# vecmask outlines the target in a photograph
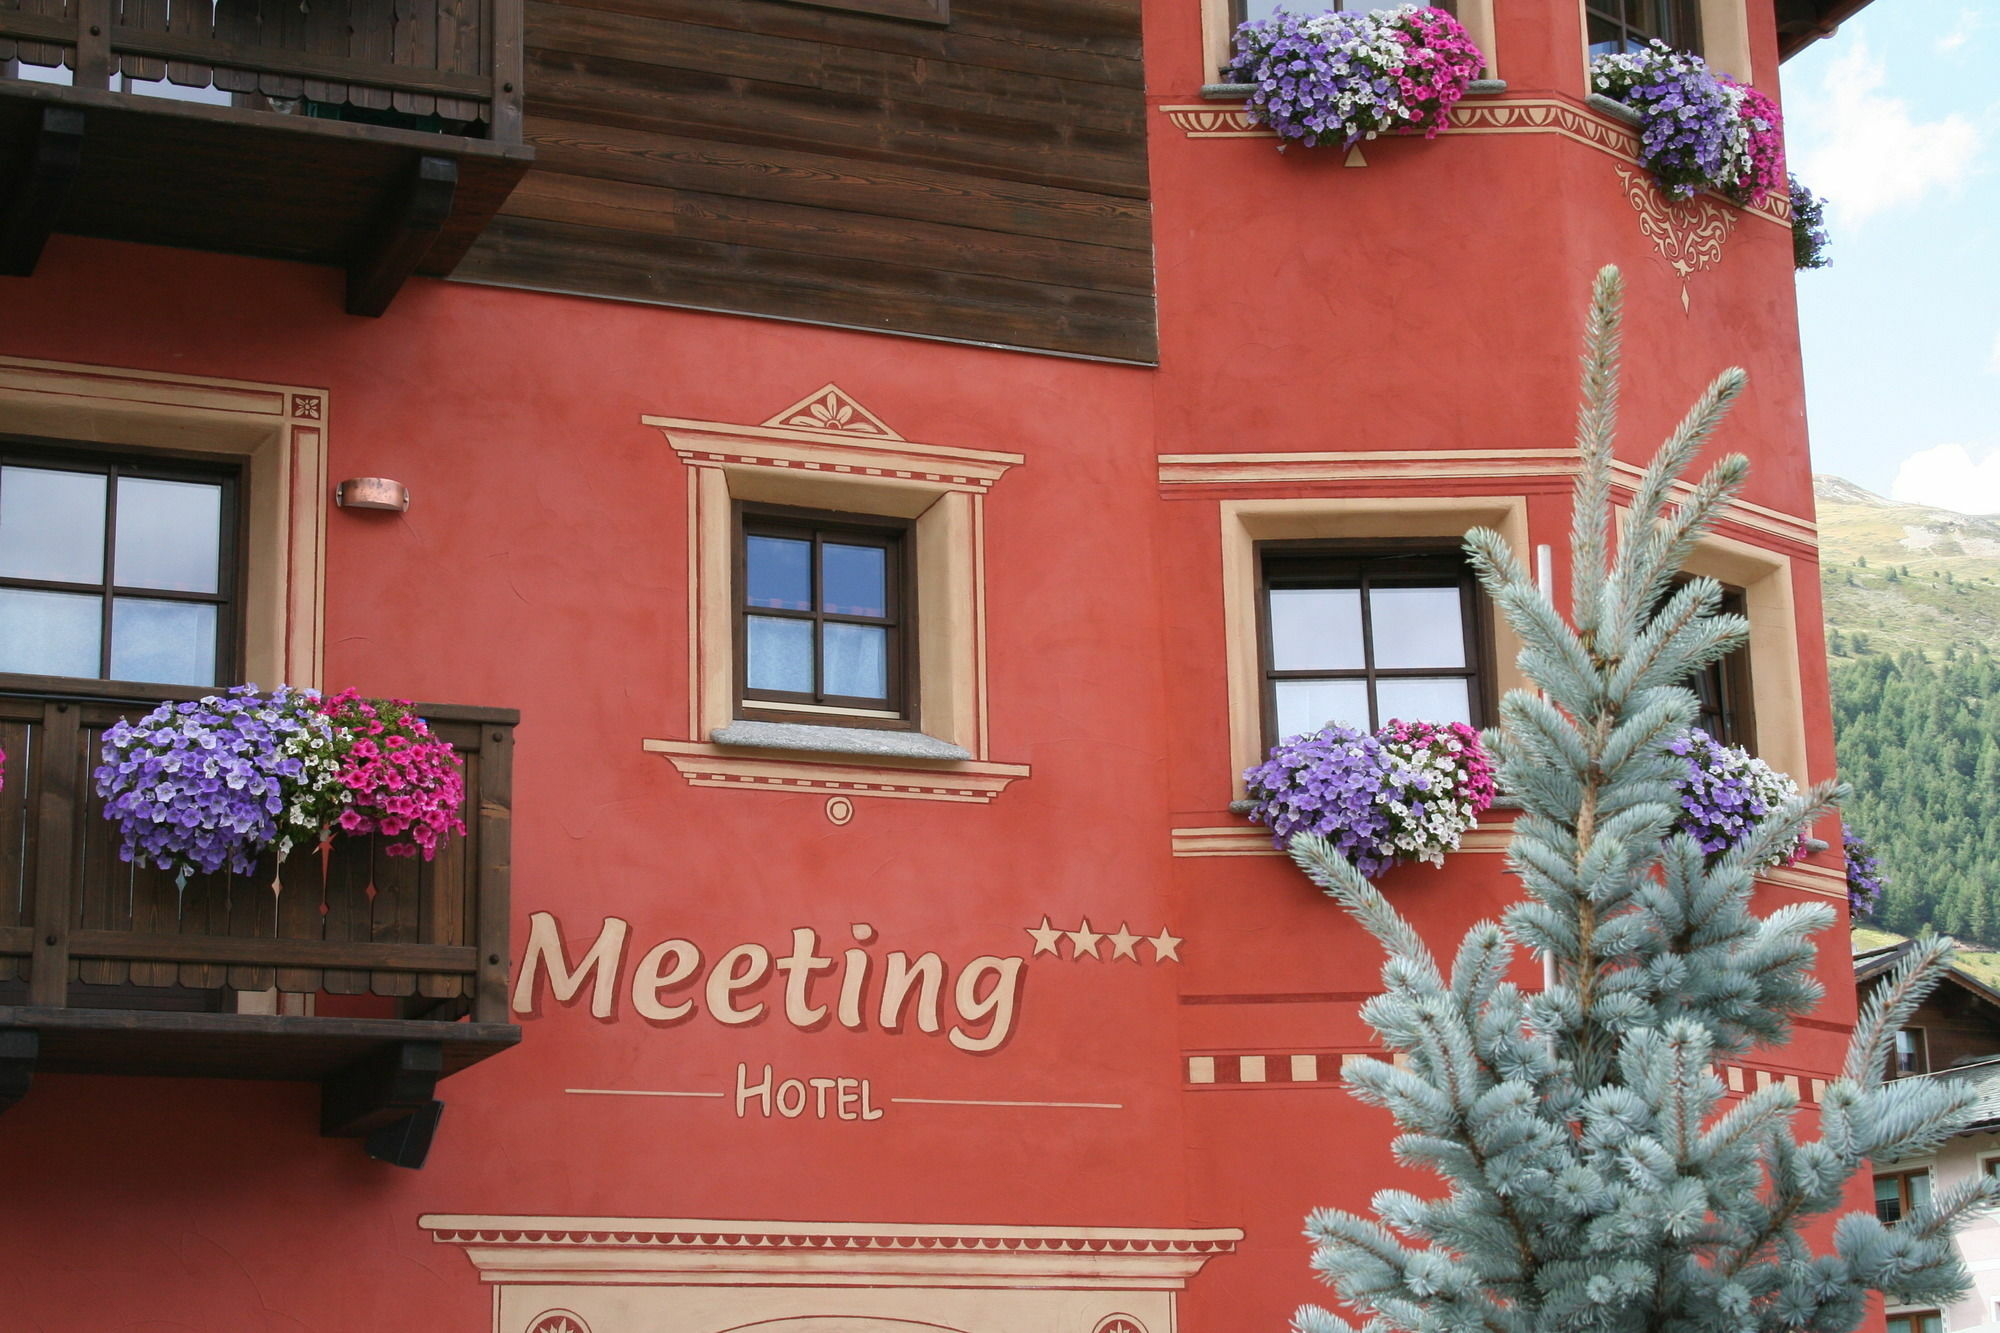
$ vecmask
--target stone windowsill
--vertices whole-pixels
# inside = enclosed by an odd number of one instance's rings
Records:
[[[1641,125],[1641,115],[1626,104],[1594,92],[1585,97],[1586,104],[1594,110],[1635,127]]]
[[[710,743],[721,746],[898,760],[967,761],[974,757],[969,750],[950,742],[917,732],[807,724],[738,720],[710,732]]]
[[[1201,95],[1205,100],[1242,101],[1256,89],[1254,84],[1224,83],[1203,84]],[[1506,81],[1497,79],[1472,80],[1467,89],[1467,96],[1491,96],[1503,93],[1507,90]],[[1622,111],[1627,110],[1613,102]]]

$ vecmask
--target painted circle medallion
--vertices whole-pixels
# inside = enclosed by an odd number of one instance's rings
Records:
[[[825,808],[826,815],[830,822],[836,826],[844,826],[850,822],[854,815],[854,807],[850,798],[843,796],[833,796],[827,800]]]
[[[1146,1333],[1145,1328],[1136,1317],[1128,1314],[1113,1314],[1105,1317],[1094,1326],[1092,1333]]]
[[[556,1309],[541,1313],[527,1325],[526,1333],[590,1333],[588,1326],[581,1317],[568,1310]]]

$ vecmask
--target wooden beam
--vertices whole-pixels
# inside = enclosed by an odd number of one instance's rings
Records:
[[[398,1121],[368,1135],[364,1143],[364,1149],[369,1157],[409,1169],[420,1169],[425,1161],[444,1108],[444,1102],[433,1099],[424,1107]]]
[[[72,108],[44,107],[38,128],[16,166],[14,188],[0,200],[0,275],[31,276],[48,237],[54,231],[81,165],[84,113]]]
[[[328,967],[397,972],[474,974],[478,969],[478,956],[473,947],[362,941],[334,941],[210,935],[166,936],[127,931],[79,930],[67,934],[68,957],[134,961],[315,968]]]
[[[445,1071],[441,1044],[435,1041],[409,1040],[391,1044],[358,1060],[329,1076],[322,1085],[321,1134],[326,1137],[366,1137],[428,1107],[433,1100],[437,1083]]]
[[[39,1049],[38,1033],[29,1029],[0,1029],[0,1113],[4,1111],[23,1098],[29,1090]]]
[[[457,162],[448,156],[426,154],[420,157],[412,174],[392,204],[361,254],[353,259],[348,274],[346,309],[351,315],[378,316],[385,311],[405,281],[415,271],[451,215],[458,179]]]

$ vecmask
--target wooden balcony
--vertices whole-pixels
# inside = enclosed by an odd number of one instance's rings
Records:
[[[346,307],[351,314],[380,315],[410,274],[449,275],[533,160],[521,141],[523,0],[86,0],[0,0],[0,274],[31,274],[52,231],[341,266],[347,271]],[[204,96],[221,106],[174,99],[161,93]],[[39,70],[67,85],[25,77]]]
[[[247,875],[196,875],[177,891],[172,875],[123,863],[92,779],[103,731],[120,717],[138,718],[164,699],[196,698],[202,692],[166,687],[15,679],[0,688],[0,748],[8,756],[0,804],[0,1110],[25,1094],[34,1072],[271,1079],[319,1083],[323,1135],[365,1138],[371,1156],[419,1166],[442,1107],[433,1096],[437,1080],[517,1043],[521,1030],[507,1022],[509,826],[513,712],[422,704],[434,731],[454,745],[465,767],[465,837],[449,839],[434,861],[388,856],[374,839],[343,837]]]

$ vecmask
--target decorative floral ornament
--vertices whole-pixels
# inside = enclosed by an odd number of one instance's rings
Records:
[[[1846,879],[1851,917],[1861,917],[1873,912],[1886,888],[1887,879],[1870,844],[1842,823],[1842,841],[1846,867]]]
[[[1281,741],[1264,762],[1243,775],[1254,807],[1249,817],[1272,828],[1274,845],[1284,849],[1295,833],[1315,833],[1327,838],[1362,873],[1373,879],[1405,859],[1439,865],[1494,799],[1492,767],[1475,730],[1463,723],[1440,724],[1393,721],[1372,735],[1338,723]]]
[[[1751,835],[1764,816],[1800,793],[1796,783],[1739,747],[1723,745],[1699,728],[1691,728],[1670,741],[1665,748],[1685,761],[1684,775],[1676,781],[1683,809],[1675,830],[1689,835],[1712,857],[1724,855]],[[1763,867],[1789,865],[1801,858],[1809,848],[1804,833],[1797,843],[1763,863]]]
[[[1413,5],[1368,12],[1335,11],[1303,17],[1281,9],[1269,18],[1243,24],[1235,32],[1233,58],[1223,72],[1224,78],[1254,86],[1245,107],[1252,123],[1270,126],[1280,137],[1280,150],[1293,140],[1311,147],[1334,143],[1350,146],[1383,133],[1419,133],[1430,139],[1448,125],[1450,110],[1485,66],[1485,57],[1455,18],[1441,9]]]

